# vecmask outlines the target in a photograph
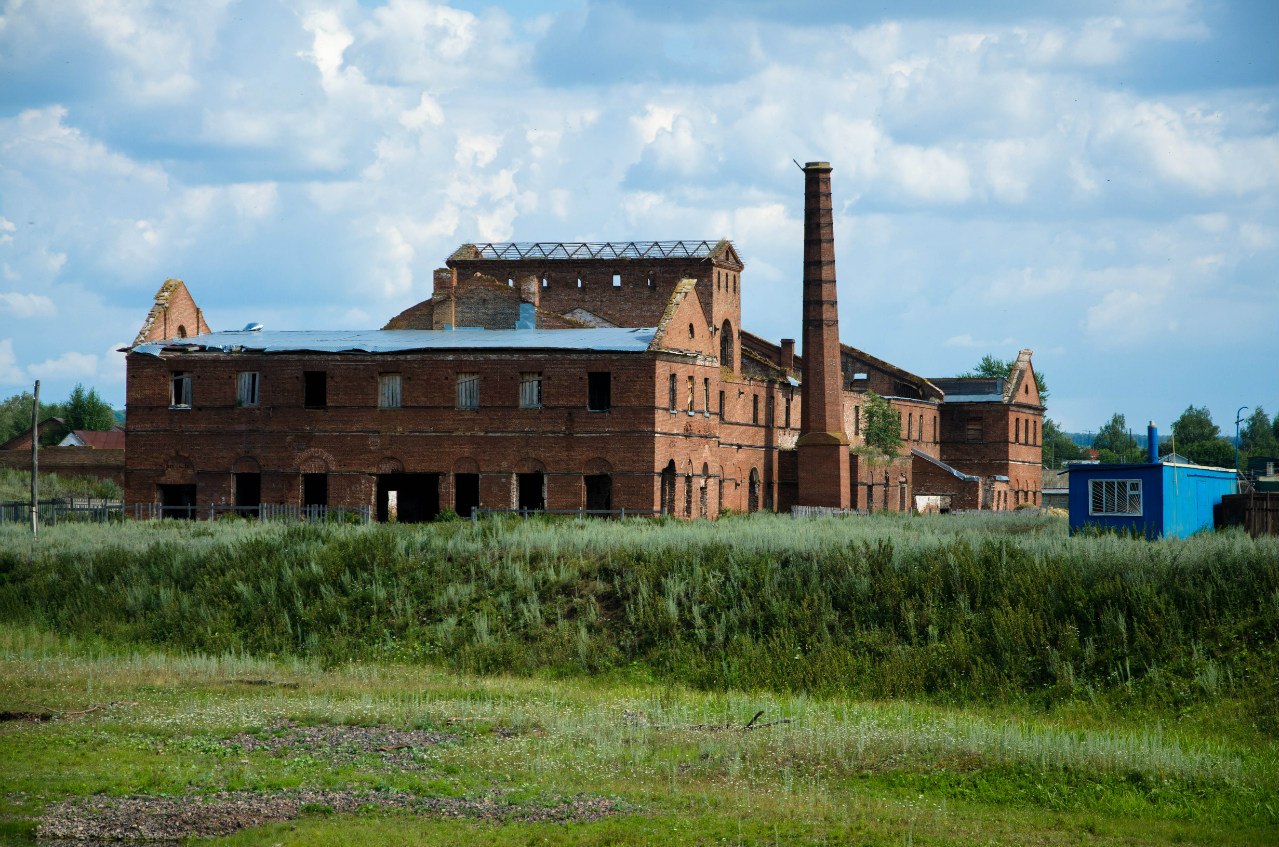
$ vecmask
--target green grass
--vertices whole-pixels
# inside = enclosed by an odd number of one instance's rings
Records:
[[[717,693],[609,680],[467,675],[416,666],[354,663],[326,670],[314,662],[121,650],[92,639],[62,638],[31,628],[3,627],[0,638],[0,709],[36,704],[62,712],[118,700],[118,706],[41,725],[8,725],[0,733],[0,831],[22,839],[46,804],[68,796],[350,787],[388,788],[430,796],[475,796],[495,789],[532,803],[581,794],[619,799],[635,812],[593,823],[564,825],[425,820],[392,812],[340,817],[313,813],[293,823],[240,833],[217,843],[265,844],[927,844],[1264,844],[1279,834],[1276,744],[1257,735],[1242,744],[1193,726],[1156,727],[1109,712],[1081,722],[1071,711],[1036,713],[1010,708],[966,708],[782,694]],[[460,739],[423,752],[414,771],[389,771],[370,760],[333,768],[320,757],[230,753],[216,742],[243,731],[263,731],[286,719],[305,724],[384,724],[407,728],[446,728]],[[750,732],[714,730],[725,721],[740,726],[758,711],[789,722]],[[297,683],[297,688],[242,685],[246,677]],[[495,725],[513,730],[512,738],[493,734]]]
[[[1279,541],[1228,533],[1157,542],[1110,536],[1068,537],[1060,518],[1019,514],[800,521],[766,515],[707,522],[502,520],[407,527],[164,522],[50,527],[34,545],[19,527],[0,527],[0,710],[75,711],[118,700],[124,704],[48,724],[0,723],[0,837],[27,838],[43,809],[69,796],[306,788],[392,789],[423,796],[473,797],[492,791],[535,804],[580,794],[616,798],[637,811],[591,823],[560,825],[423,819],[399,813],[320,815],[230,837],[225,843],[312,844],[1267,844],[1279,839]],[[320,756],[231,753],[218,742],[243,731],[267,732],[286,721],[448,730],[460,740],[417,752],[417,769],[391,770],[373,757],[335,765]],[[281,680],[297,687],[245,685],[244,679]],[[762,730],[735,730],[760,711]]]
[[[95,478],[41,473],[39,477],[39,496],[41,500],[58,498],[85,497],[118,500],[122,498],[122,491],[114,481]],[[0,468],[0,502],[19,501],[30,503],[30,472],[7,468]]]

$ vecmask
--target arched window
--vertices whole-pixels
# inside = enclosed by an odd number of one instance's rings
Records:
[[[752,467],[749,478],[748,501],[748,511],[752,513],[757,512],[760,506],[760,475],[758,469]]]
[[[709,476],[709,464],[703,463],[699,494],[699,515],[704,518],[708,516],[708,498]]]
[[[725,319],[721,328],[720,349],[720,362],[722,366],[731,370],[735,370],[734,352],[735,344],[732,323]]]
[[[662,514],[666,515],[673,514],[675,497],[675,477],[676,473],[675,464],[672,459],[661,472],[660,491],[660,509]]]

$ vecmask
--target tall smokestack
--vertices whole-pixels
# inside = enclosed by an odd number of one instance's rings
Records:
[[[1150,464],[1156,464],[1159,462],[1158,445],[1158,437],[1156,425],[1151,421],[1148,425],[1148,431],[1147,436],[1148,460]]]
[[[803,343],[804,373],[801,398],[801,431],[798,443],[799,487],[799,504],[846,509],[850,507],[850,474],[847,436],[843,432],[842,378],[839,336],[830,174],[832,169],[828,162],[809,162],[803,168],[805,175],[804,271],[803,278]]]

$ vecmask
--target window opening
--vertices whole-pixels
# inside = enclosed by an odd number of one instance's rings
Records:
[[[1015,425],[1014,442],[1021,442],[1021,421],[1018,417],[1015,421]]]
[[[710,378],[703,378],[703,386],[704,414],[709,417],[711,413],[710,392]]]
[[[758,394],[752,394],[752,424],[759,424],[759,398]]]
[[[419,523],[435,519],[440,511],[439,483],[440,475],[432,473],[394,473],[377,476],[377,518],[380,522]]]
[[[684,498],[684,515],[688,517],[693,517],[693,478],[691,473],[685,475]]]
[[[401,408],[402,384],[402,375],[398,373],[379,374],[379,395],[378,402],[379,408],[388,409]]]
[[[191,519],[196,518],[196,484],[162,484],[157,486],[162,518]]]
[[[192,402],[192,375],[188,372],[176,371],[171,374],[171,395],[170,406],[177,408],[191,408]]]
[[[748,501],[748,511],[752,513],[757,512],[760,506],[760,475],[758,469],[752,467],[749,478]]]
[[[622,279],[620,274],[612,274],[612,283],[613,287],[621,287],[622,283]]]
[[[239,372],[237,376],[237,405],[243,407],[255,407],[259,405],[259,372]]]
[[[723,419],[725,414],[725,393],[722,389],[719,393],[719,411],[721,419]]]
[[[734,367],[734,342],[732,325],[729,321],[725,320],[722,325],[721,329],[720,344],[720,362],[721,366],[733,371]]]
[[[695,391],[695,379],[691,374],[687,378],[686,409],[687,413],[691,415],[694,411]]]
[[[607,512],[612,510],[612,482],[611,475],[605,474],[587,475],[584,478],[586,509],[592,511]]]
[[[517,474],[518,496],[517,508],[521,511],[541,511],[545,509],[545,474],[541,472]]]
[[[792,397],[789,394],[784,397],[784,428],[791,428]]]
[[[306,508],[321,508],[328,506],[328,476],[324,473],[307,473],[302,475],[302,505]]]
[[[318,409],[327,407],[327,375],[325,371],[304,371],[304,408]]]
[[[860,406],[854,406],[854,435],[860,435]]]
[[[456,473],[454,477],[454,511],[463,518],[469,518],[480,503],[480,475],[476,473]]]
[[[528,409],[541,408],[543,404],[542,383],[543,377],[541,372],[524,372],[520,374],[519,407]]]
[[[588,411],[609,411],[611,407],[611,372],[588,372]]]
[[[708,465],[704,463],[700,482],[699,495],[699,515],[704,518],[708,517],[708,497],[709,475],[709,469]]]
[[[660,509],[662,514],[667,515],[673,514],[675,501],[675,465],[672,459],[661,472],[660,479]]]
[[[457,409],[477,409],[479,405],[480,376],[476,373],[458,373],[456,379],[456,393]]]
[[[237,513],[248,516],[257,516],[259,512],[261,503],[261,473],[234,473],[233,477],[234,481],[234,503]]]
[[[1139,516],[1143,515],[1142,492],[1142,483],[1140,479],[1090,480],[1090,495],[1089,514],[1095,516]]]

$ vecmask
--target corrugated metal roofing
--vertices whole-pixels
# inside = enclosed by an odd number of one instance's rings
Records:
[[[141,344],[132,351],[144,355],[159,356],[163,350],[178,348],[227,352],[253,352],[388,353],[438,349],[457,350],[535,349],[615,352],[642,352],[647,350],[657,332],[656,328],[588,328],[570,329],[485,330],[479,329],[454,330],[272,331],[229,331]]]

